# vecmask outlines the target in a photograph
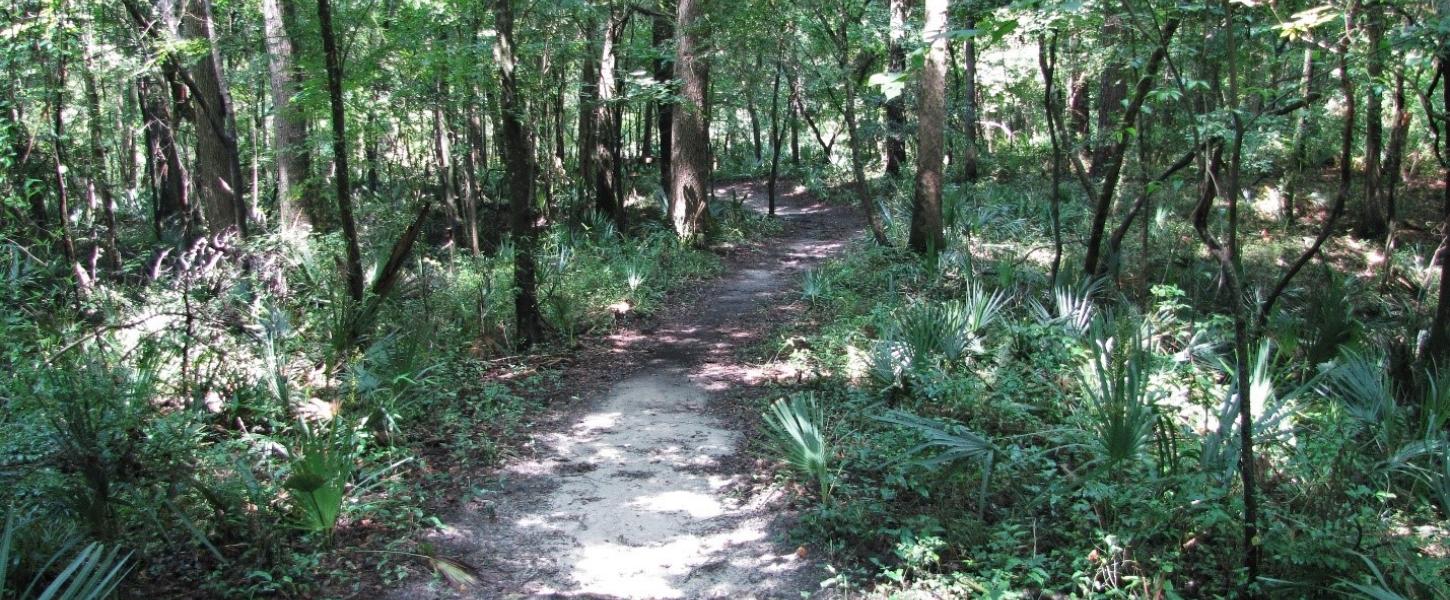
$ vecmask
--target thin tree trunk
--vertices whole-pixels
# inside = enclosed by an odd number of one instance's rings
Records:
[[[1313,57],[1313,48],[1305,48],[1301,69],[1300,94],[1305,100],[1305,106],[1298,111],[1291,147],[1291,165],[1288,180],[1285,185],[1281,214],[1286,226],[1295,223],[1295,205],[1305,171],[1308,167],[1307,160],[1308,129],[1311,110],[1307,100],[1310,94],[1314,72]]]
[[[904,102],[904,94],[899,94],[885,102],[886,131],[885,152],[885,172],[892,177],[900,176],[901,165],[907,160],[905,138],[906,120]],[[906,0],[889,0],[888,73],[894,77],[901,77],[906,67],[906,54],[905,47],[907,12]]]
[[[535,258],[537,232],[533,207],[534,183],[533,149],[530,145],[531,135],[525,120],[526,108],[519,94],[514,51],[512,0],[501,0],[495,3],[495,25],[498,35],[494,50],[494,58],[499,70],[502,137],[506,150],[503,155],[507,176],[512,234],[515,250],[514,270],[515,288],[515,321],[519,344],[526,349],[543,339],[543,325],[538,306]]]
[[[661,84],[672,83],[674,76],[674,67],[669,48],[674,36],[674,27],[668,13],[674,8],[673,1],[662,3],[661,12],[653,17],[651,24],[652,43],[656,53],[653,66],[655,80]],[[674,106],[672,102],[660,101],[656,109],[657,127],[660,139],[658,159],[661,189],[668,195],[671,189],[671,166]]]
[[[1039,39],[1039,66],[1044,82],[1044,107],[1048,122],[1049,134],[1052,150],[1052,169],[1050,183],[1050,218],[1053,237],[1054,252],[1050,270],[1050,283],[1053,289],[1057,289],[1063,250],[1060,221],[1061,182],[1063,173],[1063,150],[1059,132],[1062,119],[1056,100],[1055,75],[1057,60],[1057,31],[1052,31],[1050,43],[1047,39]]]
[[[588,205],[581,201],[588,197],[586,190],[593,191],[594,184],[597,126],[596,118],[599,101],[599,69],[592,40],[598,35],[596,24],[591,19],[585,23],[584,32],[586,43],[581,63],[580,85],[577,102],[578,108],[578,121],[576,138],[581,199],[580,210],[585,211],[581,215],[588,212]]]
[[[93,63],[90,49],[91,43],[87,38],[83,58],[84,62],[83,66],[84,90],[86,99],[91,161],[88,171],[89,187],[97,196],[106,227],[105,242],[108,267],[114,272],[118,272],[122,267],[117,240],[117,222],[114,207],[114,199],[107,176],[107,166],[106,149],[102,139],[103,128],[100,107],[100,95],[93,71]]]
[[[136,83],[147,147],[146,160],[153,187],[153,224],[156,237],[160,239],[180,233],[188,237],[191,235],[191,219],[192,209],[189,196],[189,177],[181,160],[175,136],[178,120],[173,112],[167,83],[143,75]]]
[[[346,249],[345,280],[350,299],[357,305],[363,301],[364,285],[360,246],[352,204],[346,138],[344,99],[342,89],[343,76],[341,60],[335,38],[330,0],[317,0],[319,20],[328,80],[327,85],[330,101],[333,158],[335,165],[335,189],[337,208],[343,231]],[[355,337],[347,341],[350,347]]]
[[[779,56],[779,47],[778,52],[772,88],[770,120],[771,124],[771,163],[768,182],[768,213],[771,217],[776,215],[777,182],[779,170],[782,136],[785,129],[780,122],[780,113],[779,109],[781,81],[783,70],[783,61]]]
[[[918,128],[917,165],[910,236],[910,248],[919,254],[940,253],[944,248],[941,207],[945,109],[945,80],[947,40],[946,34],[948,0],[925,0],[925,24],[921,37],[930,44],[922,70]]]
[[[1123,113],[1115,135],[1104,157],[1106,171],[1097,196],[1085,260],[1084,275],[1091,277],[1101,275],[1099,259],[1106,223],[1120,177],[1127,146],[1132,138],[1130,130],[1167,55],[1167,47],[1181,22],[1179,18],[1175,17],[1166,22],[1158,44],[1148,61],[1137,83],[1133,97]]]
[[[964,88],[962,100],[963,112],[963,150],[962,154],[963,166],[962,178],[968,182],[976,182],[979,177],[979,157],[978,138],[979,122],[977,99],[977,67],[978,60],[976,44],[976,36],[968,36],[964,43],[964,63],[962,78]],[[969,14],[966,18],[966,29],[976,29],[977,23],[975,14]]]
[[[1402,177],[1401,173],[1411,119],[1410,109],[1407,102],[1405,66],[1401,65],[1396,69],[1393,91],[1393,113],[1389,138],[1379,179],[1388,224],[1392,229],[1399,212],[1397,193]]]
[[[613,105],[619,90],[616,78],[617,50],[619,39],[628,20],[629,11],[617,5],[612,7],[605,29],[597,79],[597,100],[594,122],[597,129],[595,141],[592,178],[595,194],[595,208],[600,214],[611,216],[618,231],[624,232],[626,224],[626,214],[618,195],[620,159],[619,152],[621,145],[620,135],[621,129],[618,108]]]

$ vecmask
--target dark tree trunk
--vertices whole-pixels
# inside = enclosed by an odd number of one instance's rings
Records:
[[[588,198],[587,191],[593,191],[595,172],[596,139],[598,126],[596,118],[599,101],[599,68],[596,62],[596,53],[593,41],[598,34],[596,24],[591,20],[584,25],[584,34],[587,41],[581,63],[580,85],[577,102],[578,108],[578,119],[576,140],[581,200]],[[588,212],[588,206],[581,202],[580,209],[584,211],[581,215]]]
[[[782,137],[785,129],[780,122],[780,96],[781,80],[784,68],[782,60],[778,54],[772,88],[770,116],[771,128],[770,136],[771,142],[771,161],[768,182],[768,215],[775,216],[776,211],[777,183],[778,179]]]
[[[1175,17],[1166,22],[1157,46],[1148,61],[1136,85],[1133,97],[1124,111],[1115,131],[1114,138],[1105,148],[1103,181],[1096,199],[1091,228],[1084,266],[1084,274],[1090,277],[1101,275],[1099,260],[1106,224],[1120,177],[1127,147],[1132,137],[1130,131],[1167,55],[1167,47],[1181,22],[1179,18]]]
[[[885,103],[886,130],[885,153],[885,171],[890,176],[895,177],[900,175],[901,165],[907,160],[905,138],[906,120],[904,102],[904,94],[899,94]],[[905,47],[907,12],[906,0],[890,0],[889,4],[890,26],[888,42],[888,72],[893,76],[900,76],[906,69],[906,54]]]
[[[234,227],[245,236],[247,232],[245,200],[232,103],[225,79],[213,24],[210,0],[187,0],[187,18],[183,20],[181,29],[183,38],[205,41],[210,48],[189,70],[193,89],[192,104],[197,137],[195,177],[196,187],[207,229],[214,233]]]
[[[1052,229],[1054,249],[1049,281],[1053,289],[1057,289],[1063,250],[1060,221],[1061,182],[1063,173],[1063,145],[1060,134],[1062,118],[1057,99],[1055,75],[1057,59],[1057,33],[1053,32],[1050,40],[1039,39],[1039,66],[1044,82],[1044,107],[1047,118],[1052,152],[1052,162],[1050,184],[1050,217]]]
[[[601,214],[611,216],[617,229],[622,233],[626,225],[625,210],[618,196],[620,160],[619,152],[621,127],[618,108],[614,104],[619,91],[616,75],[618,55],[617,50],[619,39],[628,20],[629,11],[615,5],[611,10],[605,29],[597,77],[597,99],[594,121],[596,128],[592,178],[595,194],[595,209]]]
[[[926,0],[923,39],[932,40],[922,69],[918,128],[917,165],[910,236],[910,248],[919,254],[940,253],[944,248],[941,206],[945,110],[945,80],[947,45],[946,33],[948,0]]]
[[[674,77],[674,62],[669,48],[674,36],[674,27],[668,12],[673,7],[671,2],[661,7],[662,12],[653,17],[651,24],[652,43],[656,53],[653,66],[655,80],[663,84],[672,82]],[[659,102],[656,112],[660,140],[658,159],[661,188],[666,194],[670,194],[673,121],[674,105],[670,102]]]
[[[1074,73],[1070,83],[1068,106],[1068,113],[1069,117],[1067,129],[1064,133],[1071,137],[1082,139],[1087,139],[1090,133],[1090,120],[1089,120],[1091,100],[1089,89],[1088,79],[1080,73]],[[1062,141],[1067,142],[1066,138]]]
[[[1388,224],[1392,229],[1398,216],[1398,203],[1397,192],[1402,179],[1401,173],[1411,119],[1410,110],[1407,103],[1405,66],[1396,67],[1393,91],[1393,113],[1389,138],[1379,179]]]
[[[189,196],[188,175],[181,160],[175,136],[178,120],[173,112],[168,86],[149,76],[142,76],[136,83],[147,148],[146,163],[153,190],[153,226],[158,240],[183,233],[190,236],[191,209]]]
[[[535,258],[534,253],[538,235],[533,207],[534,183],[533,149],[531,145],[531,134],[525,120],[526,107],[519,93],[514,52],[512,0],[501,0],[495,3],[495,26],[499,34],[494,49],[494,57],[499,69],[502,137],[506,150],[503,155],[507,176],[511,226],[515,250],[514,273],[516,293],[515,298],[515,321],[519,344],[526,349],[543,340],[543,325],[538,306]]]
[[[364,284],[360,246],[350,193],[350,177],[346,139],[344,99],[342,89],[343,75],[340,55],[335,39],[330,0],[318,0],[318,13],[326,67],[332,130],[332,147],[335,166],[335,186],[336,201],[346,247],[345,279],[350,299],[356,304],[361,304],[364,294]],[[346,341],[349,347],[355,341],[355,337]],[[354,326],[352,336],[357,333]]]
[[[1120,57],[1114,54],[1104,68],[1099,80],[1097,123],[1097,133],[1089,169],[1089,176],[1096,177],[1102,175],[1107,162],[1113,159],[1110,155],[1115,141],[1104,137],[1109,132],[1116,132],[1118,124],[1122,121],[1119,117],[1123,112],[1122,103],[1127,93],[1127,86],[1125,69]],[[1122,17],[1118,15],[1109,15],[1105,20],[1102,32],[1104,43],[1115,44],[1123,42],[1123,28]]]

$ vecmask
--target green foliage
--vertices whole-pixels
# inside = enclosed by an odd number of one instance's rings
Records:
[[[787,463],[814,482],[823,501],[829,504],[833,485],[829,446],[824,431],[824,413],[813,395],[806,394],[775,400],[764,415],[766,424],[777,450]]]
[[[131,570],[129,553],[122,555],[119,548],[93,542],[75,550],[76,543],[67,544],[48,557],[29,581],[10,581],[13,575],[12,566],[16,559],[12,554],[19,525],[13,513],[8,513],[3,531],[0,535],[0,595],[25,600],[99,600],[110,597],[124,580]]]
[[[1150,385],[1150,354],[1143,346],[1143,335],[1134,327],[1127,335],[1120,325],[1115,336],[1110,336],[1106,320],[1100,320],[1094,325],[1095,337],[1092,343],[1090,360],[1080,374],[1086,406],[1086,416],[1105,470],[1126,468],[1122,463],[1134,461],[1153,437],[1153,427],[1158,420],[1157,405],[1162,393]]]

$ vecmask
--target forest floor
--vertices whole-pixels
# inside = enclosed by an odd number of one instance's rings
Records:
[[[436,580],[415,579],[388,593],[394,599],[549,597],[624,598],[799,597],[827,576],[805,550],[783,540],[793,517],[789,493],[774,481],[772,464],[751,455],[747,442],[754,436],[762,386],[794,376],[783,364],[751,364],[743,352],[795,317],[800,273],[841,250],[860,230],[860,219],[850,208],[821,202],[795,183],[785,183],[777,212],[784,226],[781,233],[744,248],[725,249],[725,274],[675,298],[656,318],[620,326],[611,334],[587,341],[562,377],[562,387],[583,400],[552,408],[515,458],[492,474],[492,492],[462,504],[427,539],[441,556],[458,557],[478,571],[479,583],[459,592]],[[765,211],[765,185],[757,181],[719,185],[716,191],[719,202],[741,197],[748,209]]]

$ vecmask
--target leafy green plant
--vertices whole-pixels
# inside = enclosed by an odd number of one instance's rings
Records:
[[[957,360],[966,354],[971,340],[964,326],[968,315],[961,305],[950,307],[935,303],[923,302],[905,308],[896,319],[893,337],[902,342],[910,349],[912,369],[922,369],[928,366],[934,357],[941,356],[949,360]]]
[[[1088,364],[1081,370],[1080,378],[1086,403],[1088,422],[1105,467],[1109,468],[1134,459],[1152,438],[1157,416],[1157,403],[1163,393],[1149,384],[1149,355],[1136,328],[1130,337],[1108,337],[1102,324],[1096,326],[1096,338],[1092,345]]]
[[[1094,306],[1096,296],[1103,280],[1095,280],[1075,288],[1059,287],[1052,290],[1051,305],[1046,306],[1034,300],[1030,305],[1033,314],[1040,323],[1057,327],[1076,337],[1083,337],[1091,330],[1096,314]]]
[[[89,543],[73,554],[74,544],[67,544],[45,559],[37,573],[24,586],[12,589],[10,580],[13,548],[18,527],[13,513],[7,515],[4,531],[0,533],[0,595],[21,600],[99,600],[111,596],[130,571],[130,553],[122,555],[117,547],[96,543]],[[46,578],[54,569],[60,569],[47,583]]]
[[[936,451],[934,456],[918,461],[924,466],[931,468],[959,462],[972,462],[982,466],[983,476],[978,495],[979,512],[985,509],[986,503],[985,497],[989,485],[994,462],[998,452],[994,445],[985,437],[969,430],[963,426],[926,418],[899,410],[893,410],[874,418],[879,421],[904,427],[916,431],[925,441],[908,452],[913,455],[929,450]]]
[[[813,268],[806,271],[802,280],[801,297],[813,306],[820,304],[828,298],[832,290],[832,281],[828,272],[822,268]]]
[[[787,463],[803,475],[815,481],[823,501],[829,505],[834,484],[828,443],[823,432],[824,413],[813,394],[800,394],[787,399],[783,398],[773,402],[764,414],[765,422],[772,441]]]
[[[343,511],[343,501],[353,473],[356,452],[353,433],[341,417],[334,417],[331,423],[318,432],[305,423],[301,423],[301,441],[294,451],[290,475],[282,485],[288,491],[301,518],[296,525],[303,530],[320,533],[329,540]]]

